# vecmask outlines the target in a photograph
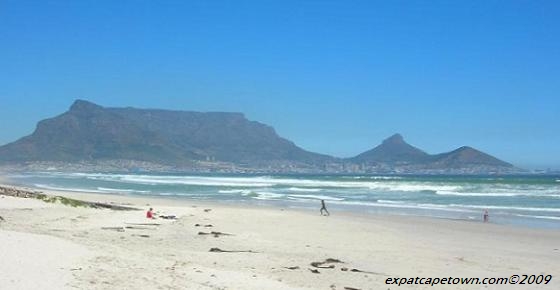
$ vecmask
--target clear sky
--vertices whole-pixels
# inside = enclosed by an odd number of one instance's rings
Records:
[[[0,0],[0,144],[8,143],[32,132],[37,121],[63,113],[77,97],[108,106],[126,106],[204,111],[240,111],[249,118],[274,126],[278,133],[306,149],[342,157],[352,156],[371,148],[393,133],[399,132],[412,144],[431,153],[449,151],[463,145],[470,145],[522,167],[560,167],[560,1],[491,1],[372,1],[205,1],[42,1]]]

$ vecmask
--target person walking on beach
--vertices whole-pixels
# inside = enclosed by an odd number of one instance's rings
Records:
[[[321,215],[324,215],[329,216],[330,214],[326,208],[325,201],[323,200],[321,200],[321,207],[320,211]],[[326,214],[323,214],[323,212],[324,210]]]
[[[483,220],[485,223],[489,222],[489,215],[488,210],[485,210],[484,214],[483,215]]]

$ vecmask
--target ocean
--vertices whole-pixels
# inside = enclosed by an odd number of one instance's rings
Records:
[[[397,176],[363,175],[233,175],[151,174],[36,172],[7,176],[15,183],[47,189],[125,195],[157,196],[162,198],[199,200],[296,208],[319,212],[320,200],[324,199],[331,214],[341,211],[364,213],[408,215],[439,218],[481,221],[484,210],[489,210],[490,222],[510,225],[560,229],[560,176],[531,175],[527,176]]]

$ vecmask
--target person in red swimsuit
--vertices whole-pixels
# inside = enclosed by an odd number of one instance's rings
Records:
[[[146,216],[146,218],[153,219],[155,219],[153,212],[153,208],[151,208],[147,211]]]

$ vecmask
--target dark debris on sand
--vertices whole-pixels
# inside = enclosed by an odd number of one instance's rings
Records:
[[[320,273],[318,270],[309,268],[308,270],[312,272],[311,273],[317,274],[321,274]]]
[[[242,252],[249,253],[257,253],[257,252],[250,250],[223,250],[219,248],[212,248],[208,251],[210,252],[227,253],[244,253]]]
[[[213,225],[211,224],[202,225],[197,223],[196,225],[195,223],[195,227],[202,227],[200,226],[207,227],[213,227]]]
[[[340,260],[331,258],[327,258],[327,259],[321,262],[314,262],[310,263],[310,265],[316,268],[335,268],[335,265],[331,265],[323,266],[326,264],[341,263],[345,263],[341,261]]]
[[[212,235],[216,238],[222,236],[231,236],[232,234],[225,233],[213,231],[209,233],[205,232],[198,232],[198,235]]]

